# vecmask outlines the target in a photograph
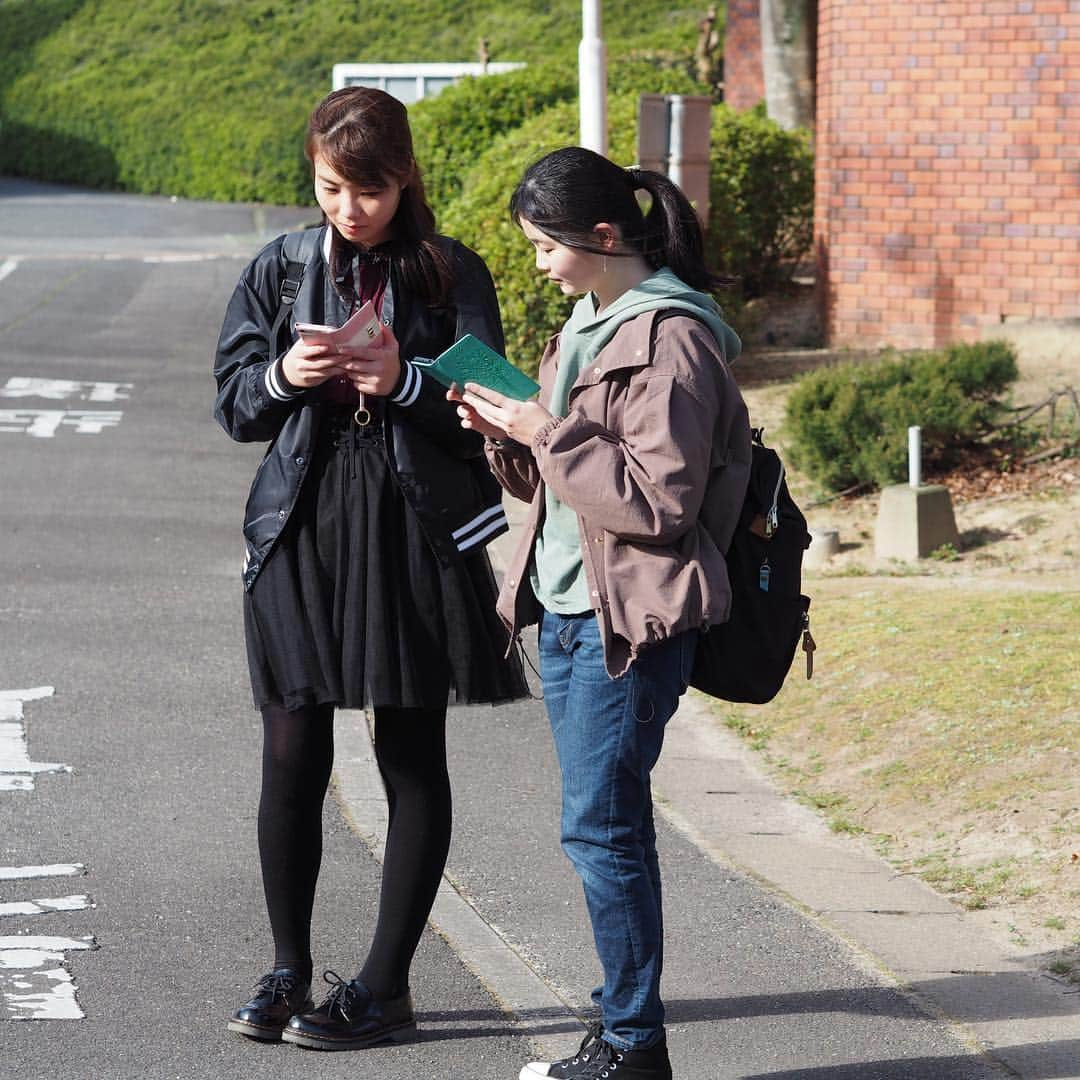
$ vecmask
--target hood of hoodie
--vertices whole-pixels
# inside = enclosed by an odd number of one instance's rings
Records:
[[[623,323],[644,313],[659,309],[683,310],[709,327],[721,348],[726,362],[731,363],[741,352],[741,339],[724,320],[721,309],[712,297],[689,287],[666,266],[627,291],[599,314],[596,310],[596,301],[593,294],[586,295],[577,302],[564,329],[577,335],[586,346],[587,355],[594,356],[603,348]]]

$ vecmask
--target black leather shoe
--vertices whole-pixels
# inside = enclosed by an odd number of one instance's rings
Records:
[[[293,1015],[309,1011],[314,1005],[310,992],[310,982],[294,969],[284,967],[276,969],[259,980],[256,985],[257,994],[237,1010],[227,1024],[228,1029],[256,1039],[267,1041],[279,1041],[286,1024]]]
[[[329,1050],[357,1049],[388,1041],[403,1042],[415,1037],[416,1027],[411,995],[407,992],[398,998],[377,1002],[359,979],[344,981],[334,972],[326,971],[323,976],[333,989],[318,1009],[291,1017],[282,1034],[282,1040],[312,1049]]]

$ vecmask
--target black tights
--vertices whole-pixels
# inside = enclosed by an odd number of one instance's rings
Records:
[[[358,976],[378,1000],[396,997],[407,990],[409,968],[436,894],[449,848],[451,825],[451,795],[446,763],[445,709],[375,708],[375,756],[387,793],[389,820],[377,922],[369,954]],[[262,791],[259,807],[258,834],[263,883],[275,949],[275,967],[292,966],[308,974],[311,970],[310,930],[313,902],[322,853],[322,809],[333,762],[333,706],[288,711],[277,705],[263,706],[264,736]]]

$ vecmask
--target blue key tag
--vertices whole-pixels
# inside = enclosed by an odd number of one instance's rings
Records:
[[[761,591],[769,592],[769,582],[771,570],[767,558],[761,565],[759,569],[759,587]]]

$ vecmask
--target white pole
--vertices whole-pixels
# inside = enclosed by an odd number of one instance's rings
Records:
[[[909,486],[917,490],[921,485],[921,427],[911,425],[908,429],[908,448]]]
[[[601,23],[601,0],[582,0],[583,34],[579,47],[579,77],[580,131],[581,145],[605,156],[608,151],[606,94],[606,49],[602,38]]]

